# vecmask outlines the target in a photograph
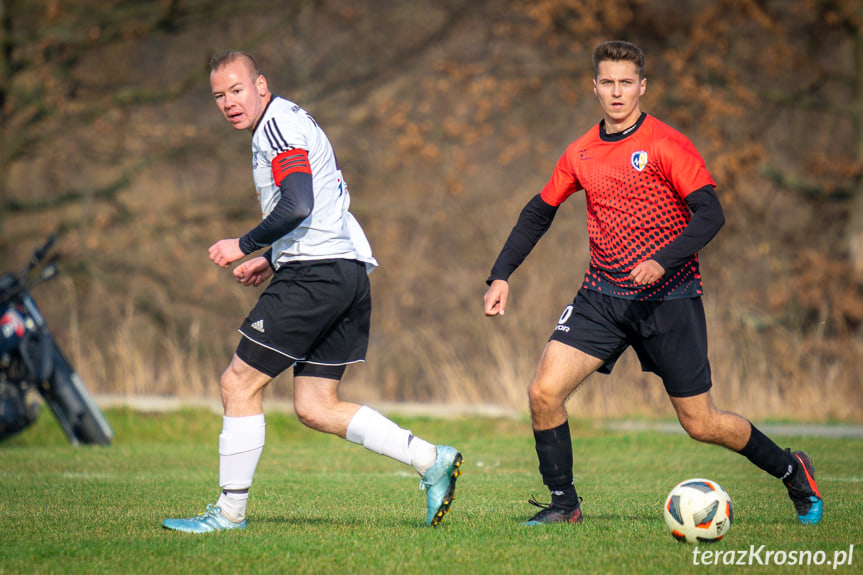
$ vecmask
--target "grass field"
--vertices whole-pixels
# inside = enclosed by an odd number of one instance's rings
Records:
[[[342,440],[305,430],[292,415],[268,414],[267,443],[251,494],[248,530],[193,536],[162,530],[163,518],[199,514],[218,494],[217,438],[221,417],[205,411],[146,414],[120,409],[106,412],[117,434],[110,448],[70,447],[49,413],[43,413],[35,427],[0,445],[0,573],[675,573],[832,573],[834,557],[847,557],[834,572],[863,573],[863,440],[814,437],[778,437],[780,444],[812,453],[825,503],[825,517],[820,526],[798,526],[783,486],[734,453],[697,443],[679,434],[609,431],[585,421],[572,421],[576,460],[576,484],[583,499],[584,524],[529,529],[520,525],[535,510],[525,502],[533,493],[542,501],[548,496],[539,479],[528,421],[483,418],[441,419],[393,417],[422,437],[456,445],[466,457],[452,510],[438,529],[425,528],[424,493],[418,490],[418,478],[407,468]],[[695,565],[694,546],[674,542],[663,523],[661,505],[669,489],[680,480],[698,475],[715,479],[730,493],[735,506],[734,524],[723,542],[699,547],[699,565]],[[751,566],[702,565],[705,551],[741,554],[764,545]],[[761,564],[767,551],[785,551],[777,558],[808,551],[812,566]]]

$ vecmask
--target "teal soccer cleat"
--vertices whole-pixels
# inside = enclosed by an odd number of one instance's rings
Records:
[[[460,467],[463,462],[462,456],[455,448],[448,446],[436,446],[437,457],[433,465],[429,468],[421,479],[420,488],[426,490],[427,504],[427,513],[426,524],[434,527],[438,525],[448,511],[454,496],[456,480],[461,474]]]
[[[167,519],[163,522],[162,526],[167,529],[189,533],[205,533],[235,529],[243,529],[247,526],[245,520],[239,523],[232,522],[221,514],[221,509],[217,506],[209,504],[206,511],[202,514],[188,519]]]

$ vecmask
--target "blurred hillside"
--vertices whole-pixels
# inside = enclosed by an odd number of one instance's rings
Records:
[[[371,275],[375,305],[369,363],[348,370],[345,396],[366,400],[486,402],[525,407],[525,388],[553,324],[580,284],[587,261],[583,198],[576,196],[562,207],[551,230],[513,279],[507,317],[489,320],[481,314],[486,275],[523,204],[540,190],[565,146],[600,119],[591,89],[590,53],[598,41],[620,37],[640,44],[647,54],[648,87],[642,108],[687,134],[705,157],[726,211],[727,226],[701,254],[717,403],[750,416],[863,420],[863,290],[854,235],[863,227],[863,9],[851,0],[723,1],[559,0],[516,2],[453,0],[300,0],[277,2],[193,0],[0,0],[0,110],[0,262],[4,271],[22,266],[35,246],[52,231],[61,233],[63,279],[34,292],[53,329],[89,386],[99,393],[217,396],[218,378],[237,342],[236,328],[257,297],[257,290],[241,287],[206,258],[209,244],[247,232],[260,217],[249,168],[249,135],[229,128],[211,100],[206,66],[211,53],[230,46],[255,53],[275,93],[296,101],[316,117],[333,142],[352,193],[352,210],[366,229],[382,267]],[[630,353],[610,377],[595,376],[569,405],[574,414],[670,414],[660,381],[640,372]],[[290,396],[289,375],[273,383],[270,395]]]

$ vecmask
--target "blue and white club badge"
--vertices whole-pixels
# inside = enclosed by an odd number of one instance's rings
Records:
[[[632,154],[631,159],[631,164],[637,171],[641,172],[646,166],[648,162],[648,154],[644,151],[637,151]]]

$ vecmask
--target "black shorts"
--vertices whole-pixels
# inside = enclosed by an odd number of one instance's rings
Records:
[[[566,344],[605,362],[598,372],[609,374],[621,354],[630,346],[635,350],[644,371],[655,373],[661,378],[669,397],[691,397],[708,391],[712,385],[708,354],[706,322],[701,298],[688,298],[659,301],[636,301],[613,297],[582,288],[571,305],[565,308],[550,339]]]
[[[368,346],[371,309],[370,287],[365,264],[354,260],[332,259],[287,263],[278,270],[239,330],[244,337],[237,349],[237,355],[247,363],[262,372],[274,377],[295,363],[305,363],[326,366],[342,366],[364,360]]]

